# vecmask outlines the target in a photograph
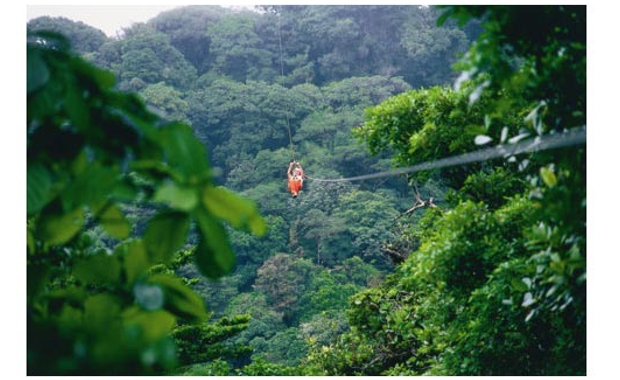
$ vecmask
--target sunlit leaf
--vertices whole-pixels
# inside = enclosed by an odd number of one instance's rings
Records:
[[[80,231],[84,223],[84,212],[80,207],[70,212],[59,214],[44,214],[38,222],[37,225],[37,236],[46,243],[52,245],[56,245],[66,243]]]
[[[544,183],[549,187],[554,187],[557,183],[557,178],[553,170],[547,167],[541,167],[540,170],[540,175]]]
[[[135,240],[120,246],[115,252],[115,254],[123,255],[124,261],[124,268],[127,284],[133,284],[138,279],[145,274],[147,270],[151,265],[149,262],[146,250],[141,240]]]
[[[143,240],[152,263],[168,263],[175,251],[181,248],[185,242],[189,228],[190,221],[188,217],[185,213],[177,212],[165,212],[157,215],[151,219],[147,225]]]
[[[124,239],[128,237],[131,231],[131,225],[125,217],[117,205],[109,202],[107,205],[103,206],[102,210],[98,214],[98,220],[102,227],[112,236],[118,239]]]
[[[256,204],[251,200],[242,197],[222,187],[207,186],[204,190],[202,199],[203,203],[210,212],[217,217],[227,221],[233,226],[239,228],[246,228],[256,235],[264,235],[267,227],[264,219],[260,216]]]
[[[179,186],[174,182],[169,182],[159,187],[156,192],[153,201],[165,203],[174,208],[184,211],[191,211],[198,203],[198,196],[195,188]]]

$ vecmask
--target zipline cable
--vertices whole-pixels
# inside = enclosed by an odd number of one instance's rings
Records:
[[[524,153],[541,151],[583,144],[586,142],[586,127],[584,126],[579,128],[575,128],[564,132],[551,134],[517,142],[513,144],[505,144],[432,161],[425,162],[408,167],[352,177],[333,179],[322,179],[306,176],[308,179],[319,182],[334,182],[357,181],[379,178],[417,172],[484,161],[501,157],[509,157]]]
[[[282,39],[281,22],[280,18],[281,16],[281,12],[277,12],[278,26],[279,45],[280,61],[280,66],[281,86],[284,87],[284,79],[283,56]],[[291,161],[295,161],[294,147],[292,137],[289,118],[288,111],[288,107],[285,111],[286,125],[288,133],[290,148]]]

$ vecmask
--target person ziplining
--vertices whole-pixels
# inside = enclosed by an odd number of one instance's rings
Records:
[[[303,187],[303,182],[305,175],[302,167],[300,163],[294,160],[289,163],[287,172],[288,184],[288,188],[291,193],[293,198],[296,198],[299,192]]]
[[[316,182],[328,182],[326,183],[361,181],[437,169],[486,161],[498,158],[507,158],[525,153],[531,153],[577,145],[586,144],[586,130],[585,126],[570,129],[560,133],[554,133],[523,140],[510,144],[504,144],[447,157],[432,161],[426,161],[412,166],[392,169],[374,173],[342,178],[324,179],[307,176],[298,162],[292,159],[287,172],[289,189],[295,198],[303,186],[303,180],[307,178]],[[434,207],[433,200],[425,201],[419,200],[419,205]],[[418,207],[414,206],[411,211]]]

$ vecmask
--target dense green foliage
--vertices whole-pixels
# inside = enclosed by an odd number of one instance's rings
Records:
[[[331,375],[585,375],[586,324],[585,147],[571,147],[378,180],[331,183],[312,179],[345,177],[410,165],[585,125],[585,7],[547,6],[543,7],[285,6],[260,7],[261,12],[235,11],[215,6],[190,6],[168,11],[109,40],[92,28],[63,19],[42,18],[29,22],[28,78],[28,374]],[[286,192],[285,169],[292,158],[300,160],[309,176],[297,200]],[[66,33],[67,40],[43,29]]]
[[[586,281],[585,236],[585,147],[580,147],[501,162],[491,167],[488,162],[441,173],[457,191],[451,192],[451,210],[430,212],[409,233],[419,240],[419,248],[381,285],[353,296],[348,312],[352,330],[331,345],[310,352],[310,367],[316,374],[415,375],[585,375]],[[570,33],[564,22],[584,22],[584,7],[493,7],[487,8],[449,7],[446,14],[465,18],[484,15],[486,29],[463,63],[471,80],[456,93],[447,89],[415,91],[394,97],[367,112],[368,121],[356,131],[374,153],[384,150],[393,151],[396,164],[407,165],[474,149],[474,135],[485,133],[483,139],[510,143],[526,135],[540,135],[549,130],[561,130],[585,125],[585,49],[580,28]],[[527,28],[527,34],[521,34],[520,19],[534,13],[545,21]],[[568,84],[559,79],[569,71],[577,81]],[[422,173],[416,180],[427,180],[430,173]],[[548,92],[549,84],[560,87]]]
[[[185,124],[165,123],[149,112],[137,97],[114,91],[115,76],[90,65],[66,52],[67,41],[55,34],[30,34],[28,45],[28,173],[27,177],[28,253],[28,366],[30,374],[96,374],[157,373],[174,365],[177,358],[168,332],[180,321],[199,323],[208,319],[203,300],[177,276],[150,270],[154,265],[171,263],[175,251],[184,245],[192,220],[196,223],[200,241],[193,254],[195,264],[205,276],[217,277],[232,271],[235,261],[222,221],[258,234],[265,233],[265,224],[253,203],[213,184],[204,148]],[[124,215],[122,204],[134,202],[149,204],[157,212],[147,223],[141,236],[132,236],[133,225]],[[114,242],[110,250],[98,248],[87,231],[97,223]]]

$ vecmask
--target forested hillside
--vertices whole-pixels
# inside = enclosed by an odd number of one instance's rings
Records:
[[[585,375],[586,368],[585,144],[402,175],[389,175],[390,170],[475,151],[488,146],[515,143],[585,127],[585,6],[430,7],[408,6],[266,6],[242,11],[216,6],[184,6],[164,13],[111,39],[88,25],[63,18],[41,17],[28,22],[28,374],[337,375]],[[308,177],[296,199],[287,190],[286,171],[290,161],[300,161]],[[386,176],[362,181],[328,181],[386,171]]]

